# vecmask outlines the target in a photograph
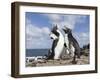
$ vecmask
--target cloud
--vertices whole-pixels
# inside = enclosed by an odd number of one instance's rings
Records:
[[[31,48],[49,48],[51,45],[50,46],[51,40],[49,39],[49,35],[50,31],[48,27],[43,27],[39,28],[39,27],[32,24],[30,20],[26,19],[26,48],[30,49]]]
[[[62,18],[62,17],[57,14],[45,14],[45,16],[47,16],[52,23],[55,22],[60,22]]]
[[[26,17],[26,46],[28,49],[33,48],[50,48],[52,43],[50,37],[49,38],[50,28],[49,30],[48,26],[41,26],[43,27],[37,26],[28,19]],[[68,15],[52,14],[41,14],[41,16],[43,16],[47,18],[48,18],[49,24],[47,25],[53,24],[57,24],[59,28],[60,29],[61,29],[65,26],[66,26],[72,29],[72,32],[76,27],[77,22],[78,24],[85,23],[86,21],[86,16],[84,15]],[[87,32],[79,32],[75,31],[77,32],[73,32],[74,37],[76,38],[82,48],[83,44],[84,45],[89,43],[89,33]]]
[[[51,24],[57,24],[60,29],[64,27],[65,26],[69,27],[70,29],[74,29],[75,27],[76,22],[77,23],[81,23],[85,22],[86,16],[84,15],[67,15],[53,14],[46,14],[45,16],[49,18]]]
[[[73,35],[76,39],[78,42],[80,46],[80,47],[84,47],[82,46],[85,45],[91,42],[88,41],[90,41],[89,38],[89,33],[87,32],[86,34],[85,32],[79,33],[75,32],[77,33],[74,33]]]
[[[48,17],[48,18],[50,22],[50,24],[57,24],[59,28],[59,29],[63,30],[61,29],[65,26],[73,30],[76,28],[76,24],[81,24],[85,23],[86,25],[86,20],[87,16],[85,15],[75,15],[71,14],[73,15],[67,14],[67,15],[53,14],[47,14],[44,16]],[[89,32],[73,32],[74,37],[77,39],[81,47],[84,45],[89,43]],[[80,25],[80,27],[81,27],[81,26]]]
[[[63,26],[66,26],[70,28],[73,29],[77,26],[74,26],[78,23],[80,23],[84,22],[84,21],[86,17],[87,16],[75,15],[66,15],[65,14],[64,19],[61,23],[63,28]]]

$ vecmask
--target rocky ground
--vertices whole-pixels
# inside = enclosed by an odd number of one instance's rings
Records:
[[[62,59],[60,60],[48,60],[47,62],[47,60],[33,61],[29,63],[26,63],[26,67],[33,67],[46,66],[54,66],[67,65],[80,65],[89,64],[89,44],[85,45],[84,45],[82,49],[81,47],[81,57],[79,60],[77,57],[76,61],[77,59],[77,63],[76,64],[72,64],[72,62],[73,58],[70,56],[66,54],[63,54]]]
[[[33,67],[46,66],[54,66],[67,65],[78,65],[89,64],[89,56],[82,55],[80,59],[77,58],[77,64],[72,64],[72,59],[74,58],[70,58],[63,60],[49,60],[48,61],[46,60],[36,62],[38,61],[34,61],[30,63],[26,63],[26,67]]]

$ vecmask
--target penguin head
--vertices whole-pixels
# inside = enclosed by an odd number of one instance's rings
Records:
[[[65,34],[68,34],[72,32],[73,31],[69,28],[65,26],[64,25],[63,32],[64,30]]]
[[[58,39],[59,38],[59,34],[58,30],[57,32],[58,28],[56,24],[52,29],[50,34],[50,38],[54,40]]]

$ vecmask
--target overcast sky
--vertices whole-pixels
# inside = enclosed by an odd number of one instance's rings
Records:
[[[36,48],[40,49],[43,48],[41,49],[50,48],[52,43],[52,42],[49,36],[49,34],[53,24],[57,24],[59,28],[59,29],[63,29],[61,28],[66,25],[68,27],[72,29],[73,36],[76,38],[79,43],[80,47],[82,47],[84,45],[89,43],[89,15],[76,15],[72,14],[74,15],[66,14],[52,14],[40,13],[26,12],[25,17],[26,27],[25,25],[26,29],[26,48],[29,49],[38,49]]]

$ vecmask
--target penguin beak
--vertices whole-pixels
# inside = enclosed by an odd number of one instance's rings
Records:
[[[63,30],[66,34],[66,29],[64,29]]]

